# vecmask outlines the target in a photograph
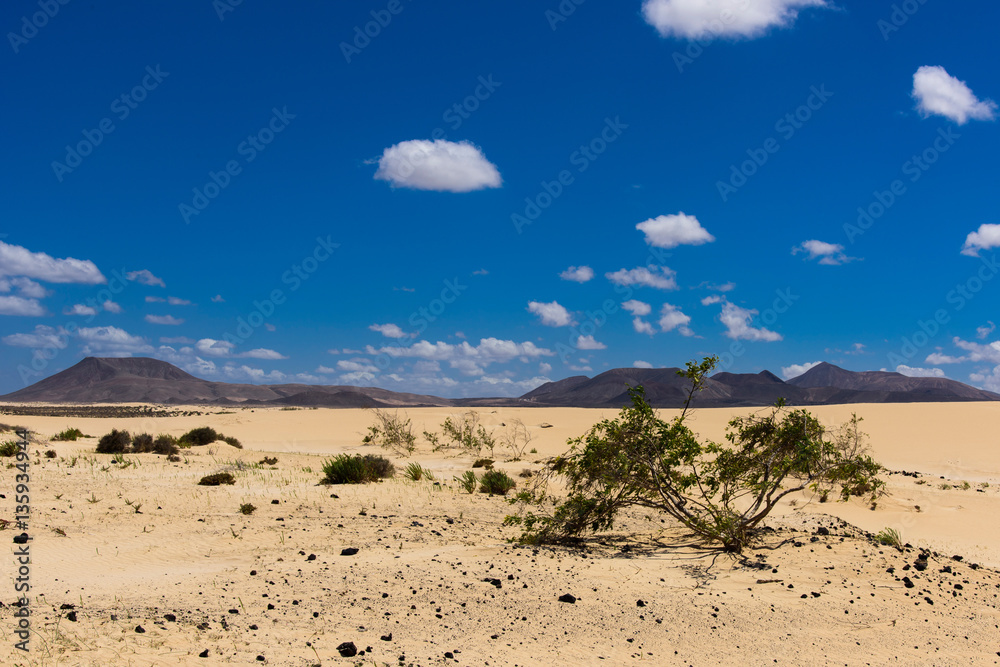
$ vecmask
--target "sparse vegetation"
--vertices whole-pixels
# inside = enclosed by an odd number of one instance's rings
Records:
[[[237,438],[230,436],[221,436],[220,434],[220,439],[235,448],[242,449],[243,447],[241,443]]]
[[[181,436],[178,441],[181,446],[202,446],[207,445],[219,440],[223,439],[223,436],[210,427],[199,427],[191,430]]]
[[[401,417],[396,411],[391,412],[377,408],[372,409],[376,423],[368,427],[369,433],[361,440],[365,444],[378,445],[389,450],[398,456],[410,456],[416,448],[415,442],[416,438],[412,431],[411,421],[405,414]]]
[[[880,544],[890,546],[902,551],[903,549],[903,542],[900,535],[897,530],[887,527],[878,533],[875,537],[876,541]]]
[[[248,516],[253,514],[254,511],[256,511],[257,507],[250,503],[242,503],[239,509],[240,513]]]
[[[388,460],[381,456],[369,455],[350,455],[342,454],[323,463],[324,478],[321,483],[332,484],[356,484],[373,482],[383,478],[392,477],[395,473],[395,466]]]
[[[461,477],[453,477],[467,493],[471,494],[475,492],[479,483],[476,473],[470,470],[465,472]]]
[[[479,413],[471,410],[457,417],[447,417],[442,425],[442,432],[451,440],[451,444],[462,448],[469,454],[478,456],[486,449],[492,458],[497,443],[493,435],[481,425]]]
[[[429,470],[424,468],[419,464],[415,462],[412,462],[404,469],[403,474],[405,477],[413,481],[419,481],[423,479],[430,481],[434,481],[434,474]]]
[[[54,450],[47,450],[45,453],[46,458],[48,458],[52,459],[57,457],[58,455],[56,451]]]
[[[16,441],[5,441],[0,444],[0,456],[5,457],[11,457],[15,456],[18,450],[19,446]]]
[[[950,484],[946,483],[942,483],[937,486],[941,490],[949,490],[953,487]]]
[[[520,419],[515,419],[500,433],[500,439],[504,446],[510,453],[510,461],[519,461],[523,458],[525,451],[533,438],[529,430]]]
[[[472,468],[481,468],[492,469],[494,462],[492,459],[481,458],[473,462]]]
[[[80,438],[92,437],[85,434],[77,428],[68,428],[52,437],[52,441],[75,441]]]
[[[270,466],[274,466],[278,463],[278,459],[275,457],[265,457],[258,462],[262,465]]]
[[[175,437],[165,434],[159,434],[153,442],[152,447],[152,451],[157,454],[170,456],[174,456],[179,454],[180,450]]]
[[[971,484],[967,481],[963,481],[959,487],[963,490],[968,490],[971,488]]]
[[[221,472],[202,477],[198,484],[204,486],[210,486],[231,485],[235,484],[235,479],[231,473],[227,472]]]
[[[749,544],[756,528],[784,497],[808,489],[820,494],[838,487],[842,501],[861,492],[871,496],[872,503],[885,486],[878,476],[884,469],[868,456],[857,416],[827,440],[823,426],[805,410],[786,411],[782,400],[768,413],[733,418],[727,433],[728,446],[715,443],[701,444],[685,423],[694,394],[699,391],[719,359],[710,356],[700,363],[690,362],[678,373],[692,382],[683,411],[669,423],[661,420],[646,400],[642,387],[629,389],[633,405],[622,409],[618,417],[595,424],[585,435],[570,441],[571,451],[550,461],[535,487],[521,492],[517,498],[529,512],[506,518],[505,524],[523,526],[521,541],[531,543],[561,541],[581,533],[612,528],[619,512],[631,506],[662,510],[707,542],[721,544],[727,551],[740,552]],[[566,480],[568,496],[550,513],[541,509],[547,504],[546,481],[556,474]]]
[[[510,491],[516,487],[516,482],[503,471],[490,470],[482,475],[479,492],[494,495],[500,495],[505,496]]]

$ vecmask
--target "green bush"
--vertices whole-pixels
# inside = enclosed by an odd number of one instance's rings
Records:
[[[131,450],[134,453],[148,453],[153,452],[154,445],[154,441],[152,436],[146,433],[142,433],[134,436],[132,441]]]
[[[404,470],[402,475],[412,481],[419,481],[425,477],[432,478],[432,475],[419,464],[415,462],[411,462]]]
[[[458,446],[470,454],[478,456],[484,450],[488,450],[492,457],[497,443],[494,436],[479,423],[480,419],[479,413],[471,410],[458,417],[449,417],[442,423],[442,430],[445,436],[449,437],[454,445]]]
[[[57,434],[51,439],[54,441],[75,441],[79,438],[91,437],[86,435],[78,429],[74,428],[69,428]]]
[[[392,477],[395,473],[395,466],[384,457],[371,455],[350,455],[342,454],[324,463],[322,469],[325,475],[321,483],[332,484],[356,484],[373,482],[383,478]]]
[[[5,441],[0,444],[0,456],[5,457],[11,457],[15,456],[19,448],[17,441]]]
[[[494,462],[492,459],[481,458],[476,460],[472,465],[472,468],[481,468],[492,469]]]
[[[222,436],[213,429],[209,427],[201,427],[190,430],[179,438],[179,443],[183,445],[194,446],[203,446],[222,439]]]
[[[113,429],[111,432],[101,437],[96,448],[96,453],[104,453],[115,454],[128,452],[132,443],[132,438],[129,431]]]
[[[534,488],[518,494],[518,500],[531,509],[525,514],[505,518],[505,525],[522,525],[521,542],[561,541],[587,532],[611,529],[620,510],[631,507],[662,510],[707,542],[720,543],[727,551],[740,552],[749,544],[758,525],[785,496],[807,489],[820,494],[838,486],[842,501],[864,488],[873,502],[885,486],[878,476],[884,469],[867,455],[857,416],[826,440],[823,426],[805,410],[786,412],[781,399],[769,414],[754,413],[730,421],[726,439],[730,444],[700,443],[685,423],[691,401],[719,359],[713,357],[677,372],[692,382],[683,411],[669,423],[659,419],[640,387],[628,389],[633,405],[622,409],[618,418],[599,422],[586,435],[571,441],[571,451],[548,462],[542,481]],[[556,475],[566,478],[567,497],[548,514],[544,479]]]
[[[161,434],[156,437],[152,444],[152,451],[157,454],[170,456],[178,454],[180,450],[175,437],[165,434]]]
[[[237,438],[230,436],[223,436],[219,435],[220,439],[230,445],[236,448],[242,449],[243,447],[241,443]]]
[[[247,515],[252,515],[254,511],[256,511],[257,507],[250,503],[245,503],[240,506],[239,510],[242,514]]]
[[[222,472],[203,477],[198,483],[199,485],[208,486],[231,485],[235,484],[235,480],[232,474],[228,472]]]
[[[494,495],[500,495],[504,496],[510,491],[516,487],[516,482],[503,471],[494,470],[490,470],[482,475],[479,492]]]
[[[376,423],[368,428],[369,432],[363,439],[363,444],[369,444],[378,445],[388,449],[398,456],[409,456],[415,449],[415,436],[412,432],[411,420],[405,416],[400,417],[397,412],[390,412],[374,407],[373,412]]]

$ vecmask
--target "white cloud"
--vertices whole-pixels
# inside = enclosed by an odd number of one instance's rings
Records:
[[[370,356],[381,354],[394,358],[415,358],[432,361],[448,362],[451,367],[467,372],[472,369],[467,362],[472,361],[479,369],[494,363],[505,363],[515,359],[525,362],[545,356],[554,356],[554,352],[546,348],[540,348],[530,341],[520,343],[491,337],[481,339],[478,345],[474,346],[465,341],[458,344],[451,344],[441,341],[432,343],[422,339],[409,346],[387,346],[379,348],[367,346],[365,352]]]
[[[63,310],[63,314],[75,316],[93,316],[97,314],[97,312],[95,308],[82,304],[74,304],[74,305]]]
[[[119,304],[114,302],[110,300],[106,300],[102,305],[102,307],[105,311],[117,314],[123,313],[123,309]]]
[[[393,323],[387,323],[385,324],[373,324],[369,326],[369,330],[381,333],[384,337],[396,339],[403,338],[409,336],[399,326]]]
[[[236,344],[226,341],[207,338],[199,339],[195,344],[195,348],[200,354],[209,356],[222,357],[226,357],[231,355]]]
[[[211,301],[216,303],[220,303],[225,301],[221,294],[218,294],[211,298]]]
[[[126,273],[126,279],[130,281],[136,281],[144,285],[153,286],[165,287],[165,282],[148,270],[144,269]]]
[[[1000,393],[1000,366],[996,366],[991,370],[984,370],[972,373],[969,377],[971,381],[980,385],[985,389],[996,393]]]
[[[0,291],[7,292],[16,287],[20,296],[32,299],[46,298],[51,293],[38,283],[28,278],[22,277],[18,277],[8,280],[0,279]]]
[[[251,358],[265,360],[281,360],[289,358],[274,350],[265,348],[255,348],[237,355],[235,356],[243,358]]]
[[[961,339],[957,337],[952,340],[956,346],[968,352],[966,359],[975,362],[979,362],[986,361],[994,363],[1000,363],[1000,341],[995,341],[985,345],[967,341]]]
[[[356,359],[354,360],[342,360],[337,362],[336,366],[339,371],[356,372],[361,372],[371,374],[378,373],[378,368],[365,359]]]
[[[196,343],[196,340],[183,336],[178,337],[162,337],[159,339],[161,343],[172,345],[173,344],[177,344],[192,345]]]
[[[175,326],[183,324],[184,320],[176,318],[170,315],[159,316],[149,314],[151,315],[146,315],[144,319],[151,324]]]
[[[177,297],[170,296],[167,300],[170,305],[191,305],[191,301]]]
[[[943,116],[961,125],[970,119],[981,120],[993,120],[996,116],[997,104],[991,100],[980,101],[973,93],[966,83],[952,76],[941,66],[921,66],[914,75],[912,96],[917,102],[917,108],[924,117],[935,115]]]
[[[567,309],[555,301],[547,303],[533,301],[529,302],[527,310],[539,317],[542,324],[547,326],[558,327],[571,325],[574,323],[571,315]]]
[[[640,317],[634,317],[632,322],[634,330],[639,333],[646,334],[652,336],[656,333],[655,329],[652,324],[644,320]]]
[[[576,372],[592,372],[593,369],[588,365],[572,365],[572,364],[568,366],[569,370]]]
[[[1000,247],[1000,224],[982,224],[977,231],[969,233],[962,250],[961,254],[969,256],[978,256],[979,251]]]
[[[55,349],[64,349],[68,343],[69,333],[61,328],[57,329],[46,325],[37,325],[32,333],[21,333],[5,336],[2,340],[4,344],[11,346],[38,349],[50,348]]]
[[[539,363],[539,372],[545,375],[549,374],[552,370],[552,365],[545,362]]]
[[[645,0],[642,9],[646,22],[656,28],[661,35],[700,40],[719,38],[758,37],[772,27],[785,27],[793,24],[801,8],[829,6],[822,0]]]
[[[154,296],[145,296],[145,303],[160,303],[167,302],[165,298]]]
[[[718,295],[711,295],[701,299],[701,305],[706,306],[711,305],[723,302],[725,301],[725,297]]]
[[[582,350],[602,350],[607,349],[607,345],[595,340],[594,336],[590,335],[587,336],[581,335],[577,337],[576,348]]]
[[[726,327],[725,336],[735,340],[741,340],[775,342],[783,339],[781,335],[765,328],[755,328],[751,326],[754,315],[758,314],[757,310],[742,308],[724,300],[720,320]]]
[[[651,314],[651,306],[647,303],[633,299],[622,303],[623,308],[635,316],[645,316]]]
[[[641,267],[629,270],[624,269],[611,273],[606,273],[605,277],[613,283],[622,286],[630,286],[635,285],[652,287],[665,290],[677,290],[676,273],[668,267],[652,265],[648,267]]]
[[[799,376],[821,363],[821,361],[817,361],[813,362],[808,362],[801,364],[793,364],[787,367],[781,367],[782,376],[785,380],[789,380]]]
[[[637,360],[633,362],[633,368],[649,369],[654,368],[652,364],[645,361]]]
[[[691,322],[691,318],[674,305],[667,303],[662,306],[660,314],[659,325],[663,331],[669,332],[675,329],[682,335],[688,337],[693,336],[694,332],[687,326]]]
[[[677,214],[662,215],[637,224],[636,228],[644,233],[646,243],[651,246],[661,248],[672,248],[681,245],[690,245],[695,246],[716,241],[715,237],[703,228],[695,216],[689,216],[681,212]]]
[[[21,316],[40,316],[45,315],[46,311],[37,299],[28,299],[17,296],[0,296],[0,315]]]
[[[956,357],[937,352],[935,352],[928,355],[925,360],[926,363],[937,365],[959,363],[969,360],[965,357]]]
[[[584,283],[590,280],[594,277],[594,272],[592,268],[588,266],[572,266],[559,274],[563,280]]]
[[[0,242],[0,276],[19,276],[36,279],[52,283],[70,283],[97,284],[107,282],[94,263],[88,260],[80,260],[72,258],[56,259],[44,253],[30,251],[23,247]]]
[[[896,372],[909,377],[945,377],[943,370],[936,368],[929,369],[925,368],[912,367],[900,364],[896,368]]]
[[[84,344],[82,348],[83,355],[91,356],[127,357],[136,354],[151,354],[155,350],[142,337],[134,336],[119,328],[110,326],[90,328],[81,328],[77,330],[77,336]]]
[[[442,191],[461,193],[490,188],[500,188],[502,181],[501,176],[495,165],[489,162],[479,148],[466,141],[457,143],[444,140],[412,140],[402,142],[386,149],[378,162],[379,167],[375,175],[375,179],[388,181],[392,186],[419,190]]]
[[[826,265],[839,265],[858,259],[853,257],[848,257],[844,252],[844,247],[839,244],[833,244],[817,240],[808,240],[797,246],[792,249],[792,256],[805,251],[809,260],[820,258],[819,264]]]
[[[984,339],[992,333],[996,329],[996,325],[992,321],[988,321],[987,325],[977,327],[976,332],[977,338]]]

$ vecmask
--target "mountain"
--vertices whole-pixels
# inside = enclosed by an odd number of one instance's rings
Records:
[[[315,407],[489,407],[512,406],[616,408],[629,404],[628,387],[643,385],[647,400],[655,407],[682,407],[689,383],[672,368],[648,369],[626,368],[610,370],[593,377],[576,376],[544,384],[518,398],[486,398],[452,399],[366,387],[291,384],[257,385],[214,382],[197,378],[166,362],[148,358],[87,358],[74,366],[23,389],[0,397],[0,401],[16,403],[100,403],[233,404]],[[852,372],[824,362],[786,383],[767,370],[756,374],[717,373],[704,381],[703,390],[697,393],[692,404],[698,407],[769,406],[782,397],[788,405],[969,401],[1000,401],[999,395],[943,378],[918,378],[885,371]]]

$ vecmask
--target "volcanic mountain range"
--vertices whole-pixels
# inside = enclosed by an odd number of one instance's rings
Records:
[[[377,407],[490,406],[616,408],[629,404],[628,387],[641,385],[653,407],[682,407],[690,382],[677,374],[677,368],[644,369],[628,368],[610,370],[593,377],[576,376],[544,384],[520,397],[452,399],[368,387],[290,384],[251,385],[209,381],[194,376],[166,362],[150,358],[86,358],[74,366],[20,390],[1,396],[0,401],[14,403],[133,403],[329,407]],[[786,382],[766,370],[756,374],[717,373],[708,378],[692,404],[698,407],[734,407],[771,405],[781,397],[790,405],[818,405],[827,404],[983,401],[1000,401],[1000,395],[944,378],[906,376],[894,372],[878,371],[852,372],[825,362]]]

